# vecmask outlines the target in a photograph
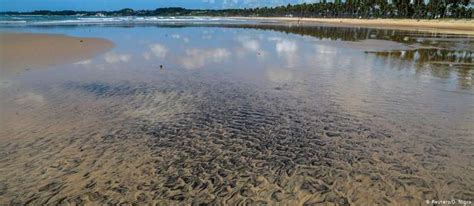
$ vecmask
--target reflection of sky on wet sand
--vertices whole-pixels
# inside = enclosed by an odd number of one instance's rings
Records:
[[[396,119],[411,119],[415,122],[419,120],[419,116],[432,117],[443,124],[454,124],[458,120],[462,126],[474,121],[467,114],[472,114],[472,107],[465,102],[472,102],[472,83],[473,69],[454,69],[441,65],[426,64],[422,61],[438,54],[447,58],[458,58],[457,62],[469,62],[473,54],[464,52],[442,53],[430,50],[415,50],[386,53],[381,52],[367,53],[361,51],[360,45],[353,45],[334,42],[325,37],[328,33],[315,32],[308,35],[322,35],[322,38],[306,37],[266,30],[205,27],[148,27],[116,28],[112,27],[68,28],[58,28],[47,30],[76,35],[100,37],[110,39],[118,45],[114,50],[92,59],[65,66],[59,66],[56,73],[47,79],[65,80],[72,74],[79,78],[100,81],[117,80],[130,81],[146,81],[167,72],[178,73],[184,70],[194,71],[204,75],[222,75],[229,77],[237,82],[244,81],[270,88],[278,88],[280,92],[294,93],[315,101],[322,95],[329,101],[336,103],[344,109],[359,115],[379,114]],[[390,33],[380,32],[366,36],[379,37],[385,41]],[[389,37],[397,41],[412,41],[412,37]],[[38,33],[42,29],[29,29]],[[381,42],[374,41],[369,44],[376,45]],[[160,64],[164,66],[163,72],[159,68]],[[335,38],[344,41],[347,37]],[[430,44],[437,41],[431,39]]]
[[[105,61],[110,64],[119,63],[125,63],[130,61],[131,59],[131,55],[127,54],[122,54],[113,52],[109,52],[104,55],[104,57]]]
[[[304,182],[321,173],[321,182],[346,194],[353,190],[354,184],[370,190],[362,190],[349,196],[380,198],[392,194],[377,191],[390,191],[395,185],[404,184],[396,200],[387,199],[386,205],[419,193],[410,199],[424,201],[424,192],[429,184],[431,194],[457,195],[459,191],[468,191],[470,182],[469,167],[464,165],[472,165],[470,147],[474,135],[474,89],[469,79],[474,71],[464,63],[470,63],[470,53],[439,51],[427,46],[430,42],[445,42],[446,46],[456,51],[446,39],[436,40],[436,35],[423,44],[416,40],[419,34],[403,34],[398,36],[388,31],[351,29],[288,29],[288,27],[268,28],[182,27],[50,27],[24,28],[34,32],[63,33],[76,36],[103,37],[112,40],[117,46],[109,52],[73,64],[57,66],[46,70],[31,70],[0,81],[0,142],[11,137],[14,143],[1,144],[8,158],[3,160],[8,185],[7,197],[16,198],[17,193],[37,193],[49,201],[57,188],[41,192],[36,185],[46,188],[57,181],[60,182],[59,191],[66,192],[56,196],[74,198],[83,193],[86,201],[92,191],[111,195],[111,200],[123,198],[123,194],[114,192],[114,187],[106,182],[129,189],[133,202],[139,193],[145,197],[165,197],[154,189],[150,191],[137,190],[143,182],[156,181],[156,188],[176,187],[175,181],[168,184],[170,179],[182,181],[189,175],[201,179],[201,173],[212,179],[202,178],[213,194],[219,194],[218,189],[228,187],[212,177],[252,185],[262,179],[262,191],[289,190],[286,197],[305,198],[322,186],[314,181]],[[209,193],[199,187],[188,191],[193,194]],[[234,192],[223,193],[230,196],[241,193],[243,188],[231,188]],[[444,189],[443,185],[451,184],[457,187]],[[84,189],[87,185],[96,185],[92,190]],[[223,168],[222,172],[204,168]],[[290,188],[281,188],[281,184],[292,185]],[[37,198],[26,194],[17,197]],[[71,192],[63,188],[79,188]],[[181,188],[193,188],[191,183]],[[323,192],[330,198],[333,192]],[[391,48],[390,52],[378,48]],[[380,181],[380,177],[391,182]],[[111,175],[110,168],[116,168]]]
[[[222,62],[230,57],[231,53],[227,50],[228,49],[222,48],[202,49],[196,48],[185,49],[184,55],[181,56],[179,61],[181,66],[187,69],[193,69],[202,68],[209,64]]]

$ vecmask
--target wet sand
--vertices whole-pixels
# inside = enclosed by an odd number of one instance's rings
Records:
[[[215,28],[213,40],[203,40],[199,35],[189,36],[187,45],[180,40],[192,32],[208,37],[211,28],[144,28],[136,27],[119,30],[121,47],[84,63],[65,65],[56,69],[22,73],[6,84],[0,84],[0,205],[32,204],[113,205],[350,205],[419,205],[428,200],[472,200],[474,193],[473,131],[470,127],[472,111],[451,103],[468,104],[471,96],[425,89],[434,85],[441,88],[445,85],[425,80],[426,86],[421,86],[404,78],[412,74],[391,71],[405,68],[404,62],[412,63],[414,54],[390,54],[390,69],[384,70],[385,53],[364,53],[384,51],[388,48],[405,51],[421,47],[382,39],[347,41],[310,41],[318,36],[309,38],[259,30],[238,30],[231,34],[227,28]],[[452,107],[468,116],[448,116],[448,121],[463,121],[466,125],[452,128],[435,121],[421,111],[427,107],[429,113],[453,113]],[[126,33],[148,33],[153,37],[139,36],[145,45],[126,40]],[[463,58],[446,59],[456,62],[471,61],[472,57],[463,53]],[[201,44],[205,41],[230,44],[223,48],[216,48],[211,44]],[[442,111],[430,103],[439,101],[450,106]],[[431,56],[427,59],[420,53],[420,62],[440,59]],[[99,27],[106,37],[110,34],[109,28]],[[392,114],[406,115],[399,122]],[[453,102],[447,102],[437,96],[453,98]],[[413,121],[409,117],[410,109],[416,113]],[[471,92],[471,86],[456,91]],[[345,30],[335,29],[334,33],[340,35]],[[371,67],[380,72],[364,72]],[[248,73],[242,77],[240,71],[246,68]],[[395,34],[401,40],[408,34]],[[364,113],[364,105],[373,113]],[[247,38],[237,36],[246,31]],[[255,42],[260,36],[269,38]],[[425,38],[412,35],[413,40]],[[450,73],[448,67],[440,73]],[[430,91],[436,95],[424,97]],[[181,46],[186,46],[184,51],[177,50]],[[447,48],[456,51],[457,46]],[[241,59],[235,53],[246,56]]]
[[[466,162],[467,167],[472,161],[467,158],[470,139],[435,140],[419,136],[414,142],[410,133],[380,118],[363,121],[352,115],[327,105],[316,107],[279,96],[280,90],[262,93],[249,86],[222,86],[222,80],[200,81],[176,80],[172,81],[155,82],[151,85],[82,83],[54,89],[57,94],[69,93],[47,104],[36,99],[19,97],[12,101],[22,109],[8,111],[6,129],[0,132],[0,137],[15,136],[14,140],[1,138],[0,202],[7,204],[153,204],[171,205],[188,204],[217,204],[223,205],[256,204],[309,205],[316,204],[355,205],[392,204],[417,204],[427,199],[444,199],[453,197],[465,200],[472,196],[472,178],[466,174],[468,169],[458,167],[457,162]],[[192,89],[176,93],[169,88],[184,83],[180,81],[185,81]],[[279,98],[279,105],[274,105],[275,97]],[[456,148],[465,151],[466,155],[457,152]],[[151,92],[143,92],[145,87]],[[148,99],[158,99],[150,103]],[[124,93],[117,96],[119,90]],[[455,144],[457,148],[448,147]]]
[[[324,24],[332,26],[359,26],[373,28],[382,28],[407,30],[442,33],[461,34],[467,34],[474,35],[474,20],[469,19],[455,20],[425,20],[403,19],[361,19],[339,18],[307,18],[285,17],[236,17],[239,19],[249,19],[267,21],[269,20],[274,21],[278,21],[294,23],[313,24]]]
[[[114,44],[108,40],[95,38],[83,38],[54,34],[13,33],[0,33],[0,73],[5,75],[33,69],[46,68],[54,65],[72,63],[90,58],[113,48]]]

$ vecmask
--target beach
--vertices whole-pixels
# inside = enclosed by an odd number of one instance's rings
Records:
[[[369,205],[418,205],[430,200],[454,200],[472,201],[474,184],[473,168],[474,122],[474,71],[472,67],[474,40],[468,33],[469,24],[458,33],[447,32],[450,28],[439,28],[433,33],[401,26],[357,25],[339,25],[316,22],[301,26],[292,19],[283,18],[233,22],[214,20],[207,23],[176,17],[149,24],[126,22],[82,25],[61,25],[7,26],[1,27],[0,130],[0,205],[32,204],[113,205]],[[261,23],[276,19],[277,23]]]
[[[420,31],[440,33],[461,34],[465,34],[474,35],[474,20],[470,19],[442,19],[438,20],[414,19],[362,19],[340,18],[308,18],[286,17],[235,17],[238,19],[249,19],[263,21],[276,21],[307,24],[323,24],[333,26],[354,26],[376,28],[398,29],[405,30]]]
[[[25,70],[45,68],[59,64],[72,63],[91,58],[97,54],[102,53],[113,48],[114,44],[104,39],[90,38],[81,38],[73,37],[57,34],[44,34],[22,33],[9,33],[5,32],[0,34],[0,72],[4,75],[25,71]]]

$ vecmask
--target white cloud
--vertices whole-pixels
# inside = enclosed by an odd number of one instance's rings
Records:
[[[104,55],[104,58],[107,63],[112,63],[127,62],[131,60],[131,55],[125,54],[121,54],[113,52],[109,52]]]
[[[195,49],[188,49],[185,51],[185,55],[181,58],[180,62],[183,67],[187,69],[193,69],[200,68],[204,66],[209,63],[217,63],[222,62],[230,57],[231,53],[226,49],[222,48],[210,49],[199,49],[193,48]]]
[[[276,43],[276,51],[280,54],[286,55],[289,54],[296,52],[298,50],[298,46],[297,46],[296,42],[288,40],[283,40]]]
[[[189,42],[189,38],[187,37],[182,37],[182,36],[178,34],[174,34],[170,36],[174,39],[180,39],[184,41],[182,42],[188,43]]]
[[[263,54],[267,53],[261,48],[261,44],[259,39],[252,38],[248,36],[239,36],[235,39],[240,43],[241,47],[240,48],[236,48],[236,54],[238,57],[242,57],[250,53],[253,55],[258,54],[257,56],[259,59],[263,59],[265,55]]]
[[[296,42],[291,40],[286,39],[277,37],[271,37],[270,36],[269,41],[276,41],[275,48],[276,51],[278,55],[282,57],[287,61],[287,65],[291,67],[297,64],[299,55],[298,52],[299,47],[298,46]]]
[[[155,44],[151,46],[150,45],[150,50],[152,54],[155,54],[153,55],[159,58],[163,58],[167,56],[166,55],[168,51],[168,49],[163,45],[159,44]]]
[[[260,43],[256,40],[249,40],[247,41],[242,43],[242,46],[246,49],[253,51],[257,51],[260,50]]]

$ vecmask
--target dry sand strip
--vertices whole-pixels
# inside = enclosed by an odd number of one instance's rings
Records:
[[[97,38],[83,38],[54,34],[13,33],[0,33],[0,72],[4,75],[18,73],[26,70],[33,69],[44,68],[60,64],[72,63],[91,58],[96,55],[107,51],[114,47],[114,43],[108,40]]]
[[[474,20],[470,19],[454,20],[450,19],[438,20],[427,20],[405,19],[361,19],[339,18],[306,18],[284,17],[235,17],[238,19],[247,19],[263,21],[277,21],[295,23],[299,23],[310,24],[319,23],[336,26],[358,26],[376,28],[386,28],[402,30],[414,30],[418,31],[431,32],[455,34],[463,34],[474,35]]]

